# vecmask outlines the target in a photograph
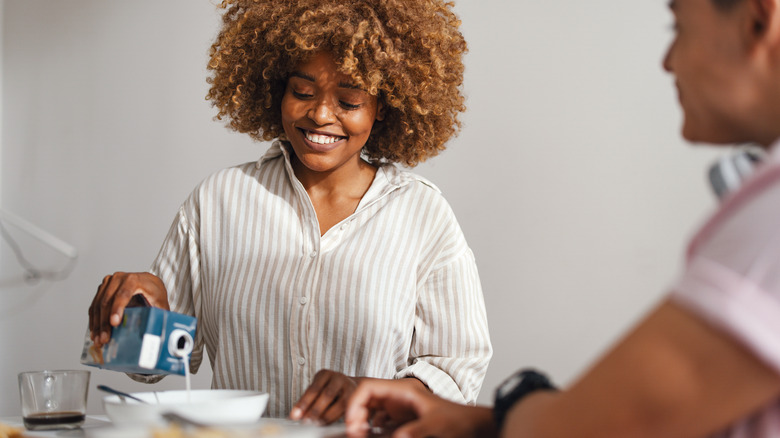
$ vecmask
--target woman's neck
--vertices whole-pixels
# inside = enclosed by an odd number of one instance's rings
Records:
[[[369,189],[378,168],[365,161],[358,156],[338,167],[325,172],[313,171],[307,167],[291,152],[291,164],[296,177],[310,195],[345,196],[352,198],[360,198]]]

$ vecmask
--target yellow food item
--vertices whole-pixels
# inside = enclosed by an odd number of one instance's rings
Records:
[[[284,429],[278,425],[274,424],[264,425],[258,428],[243,429],[210,427],[188,428],[183,428],[175,424],[165,428],[156,428],[152,430],[151,437],[154,438],[252,438],[273,437],[282,436]]]
[[[15,427],[1,423],[0,424],[0,438],[23,438],[23,429],[21,428]]]
[[[166,428],[157,428],[152,431],[152,438],[236,438],[236,434],[228,431],[215,428],[188,428],[184,429],[176,424],[174,424]]]

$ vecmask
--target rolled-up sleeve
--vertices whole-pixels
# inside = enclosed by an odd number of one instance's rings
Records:
[[[465,246],[458,256],[441,266],[435,266],[422,285],[417,303],[409,366],[397,373],[396,378],[414,377],[422,381],[435,394],[455,402],[475,404],[492,354],[483,295],[475,261],[472,251]]]
[[[689,250],[688,264],[673,288],[672,299],[695,314],[730,335],[767,364],[780,372],[780,233],[776,232],[780,219],[780,169],[774,169],[751,181],[715,214],[693,241]]]

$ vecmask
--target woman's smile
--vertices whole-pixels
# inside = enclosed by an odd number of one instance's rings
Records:
[[[347,139],[347,137],[320,132],[313,130],[309,130],[302,128],[298,128],[298,131],[301,132],[306,144],[311,148],[318,151],[325,152],[341,146],[341,143]]]

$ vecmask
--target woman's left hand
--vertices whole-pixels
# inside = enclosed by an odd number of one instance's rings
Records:
[[[311,384],[300,399],[294,406],[290,414],[290,419],[316,422],[322,424],[330,424],[340,419],[346,411],[347,402],[359,383],[359,378],[347,376],[341,373],[329,370],[320,370],[315,376]]]

